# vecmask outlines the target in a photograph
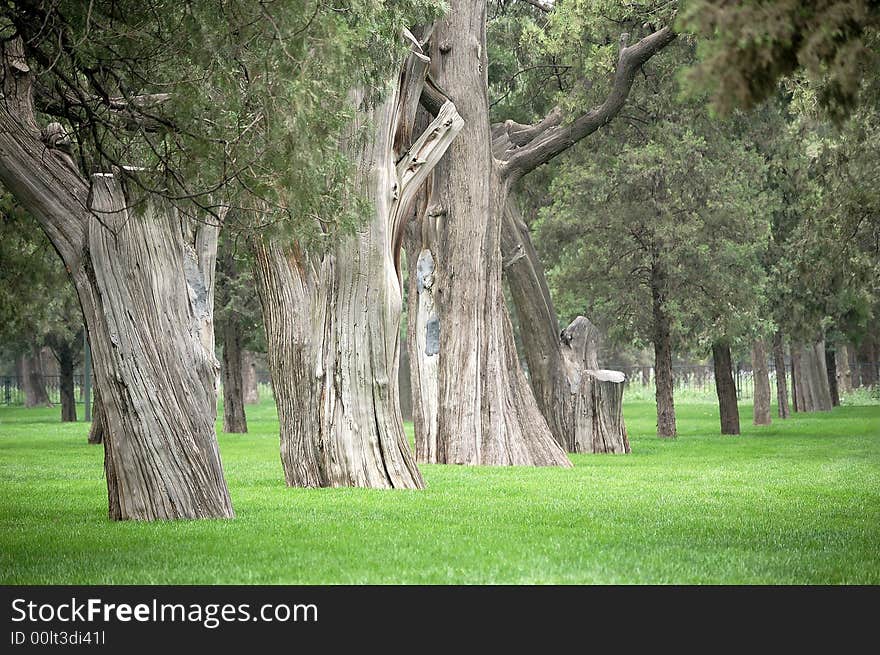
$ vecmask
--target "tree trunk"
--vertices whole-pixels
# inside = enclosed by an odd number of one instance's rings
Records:
[[[327,253],[309,253],[296,246],[284,247],[263,240],[255,242],[256,276],[268,341],[268,362],[272,377],[281,430],[281,458],[288,486],[352,486],[396,488],[422,488],[424,484],[403,431],[397,386],[401,312],[400,251],[406,212],[416,192],[463,125],[453,103],[446,102],[426,131],[410,147],[412,126],[426,71],[427,58],[414,53],[380,105],[365,109],[363,94],[352,93],[358,113],[345,149],[358,165],[352,188],[372,201],[372,212],[357,234],[344,238]]]
[[[791,369],[792,391],[792,408],[793,412],[802,412],[803,402],[802,390],[800,389],[799,380],[801,376],[800,369],[800,364],[801,354],[800,345],[792,341],[790,345]]]
[[[793,373],[796,379],[798,406],[798,411],[804,412],[823,411],[830,411],[832,407],[825,357],[825,351],[824,340],[813,343],[799,344],[792,347],[793,359],[796,350],[798,354],[798,364]]]
[[[100,395],[96,388],[93,392],[92,421],[89,432],[88,439],[88,443],[93,445],[103,443],[106,426],[106,420],[104,415],[103,406],[100,400]]]
[[[73,349],[67,344],[60,344],[56,349],[56,354],[59,364],[59,381],[61,409],[61,422],[73,422],[77,421],[76,410],[75,385],[74,378],[75,359]]]
[[[754,425],[771,425],[771,420],[770,406],[771,402],[771,392],[766,349],[763,339],[758,339],[753,342],[752,353],[752,363],[754,387],[753,418]]]
[[[21,360],[21,373],[20,380],[25,394],[25,407],[51,407],[52,404],[49,397],[43,370],[42,357],[39,348],[35,348],[33,352],[23,356]]]
[[[824,356],[825,354],[826,371],[828,378],[829,390],[832,408],[840,405],[840,400],[838,386],[838,372],[836,362],[836,352],[826,342]]]
[[[223,352],[221,368],[224,406],[223,431],[227,433],[247,433],[247,423],[244,405],[244,389],[242,375],[242,363],[241,332],[239,323],[231,316],[223,323],[221,335]]]
[[[500,244],[503,213],[513,179],[503,174],[493,157],[488,116],[486,30],[486,2],[452,1],[449,14],[437,24],[431,37],[434,78],[441,87],[451,91],[465,123],[463,133],[436,168],[432,193],[439,202],[427,215],[432,229],[423,230],[424,240],[417,261],[422,263],[416,326],[419,348],[410,365],[420,370],[413,375],[427,395],[420,407],[436,413],[436,422],[417,421],[417,453],[423,461],[455,464],[512,465],[571,465],[539,410],[527,380],[519,364],[503,293]]]
[[[674,383],[672,369],[672,353],[671,322],[664,305],[666,285],[665,274],[660,265],[655,262],[651,272],[652,311],[653,317],[653,340],[655,360],[655,390],[657,421],[657,433],[659,437],[670,438],[675,437],[677,433],[674,403]]]
[[[156,519],[233,517],[215,435],[217,362],[214,356],[213,313],[214,268],[218,227],[186,220],[163,201],[126,197],[120,181],[111,174],[93,174],[90,188],[66,153],[56,148],[55,136],[65,133],[60,125],[49,126],[41,136],[34,115],[31,77],[20,38],[2,42],[4,103],[0,103],[0,181],[41,225],[70,272],[83,311],[93,355],[96,382],[106,417],[105,464],[110,518],[117,519]]]
[[[530,383],[539,407],[556,441],[569,452],[601,452],[630,453],[621,407],[625,375],[608,371],[597,375],[587,375],[586,371],[596,372],[598,368],[598,332],[585,317],[579,317],[561,334],[543,268],[530,238],[528,229],[511,197],[506,204],[502,237],[502,252],[504,260],[504,273],[518,318]],[[597,396],[612,400],[612,407],[606,408]]]
[[[774,335],[773,342],[773,350],[774,364],[776,375],[776,381],[778,413],[779,417],[784,419],[790,417],[785,359],[783,335],[781,331],[777,331]]]
[[[850,355],[850,348],[844,343],[840,343],[837,348],[837,355],[836,359],[837,371],[837,385],[839,394],[845,394],[852,391],[852,376],[849,359]]]
[[[259,393],[256,366],[255,352],[247,350],[242,350],[242,377],[244,404],[250,405],[259,403]]]
[[[713,343],[712,348],[716,390],[719,401],[719,405],[721,429],[721,435],[740,435],[740,427],[736,389],[732,374],[732,365],[730,349],[728,345],[721,343]]]

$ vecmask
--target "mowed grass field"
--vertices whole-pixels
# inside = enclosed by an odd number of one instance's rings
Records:
[[[114,524],[107,519],[101,447],[86,445],[87,424],[59,424],[57,409],[0,408],[0,582],[7,584],[126,584],[643,583],[880,584],[880,406],[841,407],[828,414],[802,415],[761,428],[751,426],[751,406],[741,404],[743,436],[718,436],[717,407],[706,403],[678,404],[679,438],[669,442],[654,437],[654,405],[637,401],[624,404],[634,454],[626,456],[574,455],[575,469],[422,466],[429,487],[422,492],[351,489],[286,489],[278,455],[277,423],[271,401],[248,408],[250,435],[219,435],[223,460],[237,516],[236,520]]]

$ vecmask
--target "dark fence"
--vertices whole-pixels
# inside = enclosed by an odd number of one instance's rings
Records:
[[[675,389],[710,394],[715,392],[714,370],[712,365],[673,365],[673,380]],[[871,363],[850,363],[852,388],[877,386],[880,378],[880,365]],[[608,368],[621,371],[626,375],[626,384],[631,385],[654,386],[654,368],[649,366],[609,366]],[[739,365],[732,371],[739,399],[752,399],[754,392],[754,379],[751,367]],[[776,373],[774,364],[770,363],[769,370],[771,392],[775,398]],[[787,382],[790,390],[790,367],[786,371]]]
[[[25,405],[25,392],[20,376],[0,376],[0,405]],[[45,375],[44,378],[49,399],[52,404],[60,404],[60,375]],[[83,375],[74,375],[75,398],[78,403],[84,403],[83,386]]]

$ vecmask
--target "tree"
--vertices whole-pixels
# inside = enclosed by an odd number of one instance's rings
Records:
[[[486,3],[453,2],[451,14],[439,23],[431,39],[432,74],[440,86],[452,93],[466,123],[464,134],[437,169],[428,204],[427,221],[413,257],[419,297],[410,299],[415,310],[416,337],[410,347],[414,392],[423,395],[415,411],[417,454],[422,461],[473,464],[569,465],[538,408],[531,389],[519,366],[501,284],[502,256],[500,252],[505,206],[517,181],[604,125],[622,105],[640,66],[676,36],[669,28],[660,29],[632,45],[620,47],[610,92],[596,108],[572,118],[559,106],[530,126],[510,121],[490,130],[487,69]]]
[[[414,117],[424,91],[428,62],[414,36],[405,65],[392,68],[388,80],[371,94],[369,89],[354,87],[349,96],[358,113],[340,147],[357,167],[347,199],[348,210],[361,211],[364,219],[356,230],[328,248],[295,242],[285,246],[261,238],[255,241],[256,278],[266,326],[268,358],[280,419],[282,463],[289,486],[351,486],[417,488],[425,486],[404,434],[397,390],[401,301],[401,246],[407,211],[416,193],[463,126],[453,102],[438,102],[437,116],[416,139],[413,134]],[[369,199],[369,209],[357,200]]]
[[[758,425],[771,425],[771,414],[770,410],[771,392],[768,369],[768,357],[763,339],[758,338],[753,342],[751,355],[754,385],[753,408],[753,424]],[[784,363],[782,369],[784,375]]]

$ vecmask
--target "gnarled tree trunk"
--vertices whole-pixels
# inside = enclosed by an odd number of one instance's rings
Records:
[[[625,376],[621,373],[606,371],[598,372],[597,340],[599,333],[585,317],[577,317],[561,335],[543,268],[529,236],[528,228],[513,200],[509,199],[505,206],[502,245],[504,272],[518,318],[530,383],[539,407],[554,437],[568,452],[625,453],[630,452],[622,411],[622,400]]]
[[[89,187],[69,156],[55,148],[64,131],[59,124],[50,125],[41,137],[34,115],[31,76],[20,39],[2,42],[4,98],[0,102],[0,181],[39,222],[70,272],[83,311],[93,355],[96,381],[106,418],[105,463],[110,518],[119,519],[155,519],[231,517],[233,512],[223,475],[215,434],[217,362],[214,356],[212,313],[214,267],[218,227],[188,221],[164,203],[154,199],[136,203],[124,193],[121,181],[111,174],[93,175]]]
[[[716,392],[719,400],[719,405],[721,429],[721,435],[740,435],[740,427],[736,388],[733,380],[731,354],[729,346],[724,343],[717,342],[712,345],[712,351],[714,368]]]
[[[784,346],[783,335],[781,331],[777,331],[774,335],[773,340],[773,355],[776,379],[777,399],[777,408],[778,416],[784,419],[790,416]]]
[[[222,325],[221,336],[223,352],[221,363],[224,413],[223,420],[223,431],[227,433],[247,433],[247,423],[244,405],[244,387],[242,373],[242,352],[241,343],[242,339],[240,326],[233,316]]]
[[[415,193],[463,126],[453,103],[444,104],[425,132],[411,145],[411,131],[426,72],[428,58],[413,52],[403,72],[379,106],[367,107],[362,93],[351,94],[359,111],[346,147],[352,160],[358,163],[354,184],[358,192],[371,200],[373,211],[357,234],[343,239],[327,253],[308,253],[295,246],[283,246],[263,240],[255,244],[257,285],[263,309],[268,345],[268,361],[272,376],[281,429],[281,457],[288,486],[347,486],[418,488],[425,486],[404,434],[397,389],[401,307],[400,252],[406,213]]]
[[[770,405],[771,401],[771,392],[766,350],[763,339],[758,339],[753,342],[751,357],[752,363],[754,388],[753,411],[753,424],[758,425],[771,425],[771,419]]]

